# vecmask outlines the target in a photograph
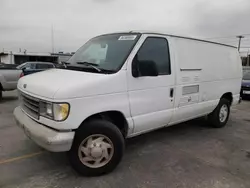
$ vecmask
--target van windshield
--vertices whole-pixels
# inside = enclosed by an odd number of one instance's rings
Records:
[[[138,40],[141,34],[130,33],[122,34],[112,34],[99,36],[94,38],[90,40],[86,43],[69,59],[67,63],[70,63],[69,67],[77,67],[81,68],[80,70],[100,73],[107,72],[112,73],[116,72],[121,68],[129,54]]]

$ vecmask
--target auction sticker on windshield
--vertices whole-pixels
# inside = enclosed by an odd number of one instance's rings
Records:
[[[135,35],[127,35],[123,36],[120,36],[118,40],[135,40],[137,36]]]

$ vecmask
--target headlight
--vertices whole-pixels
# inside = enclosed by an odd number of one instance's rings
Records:
[[[40,116],[41,116],[58,121],[62,121],[66,119],[68,117],[69,113],[69,104],[65,103],[53,103],[42,101],[40,103]]]
[[[62,121],[66,119],[68,117],[69,113],[69,104],[65,103],[63,104],[53,104],[54,118],[54,120],[58,121]]]

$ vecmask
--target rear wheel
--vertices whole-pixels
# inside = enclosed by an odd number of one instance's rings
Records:
[[[124,139],[119,129],[115,125],[108,121],[102,120],[94,120],[84,124],[76,133],[75,139],[72,147],[70,151],[69,150],[69,155],[70,161],[74,169],[81,174],[87,176],[96,176],[104,174],[112,171],[119,163],[122,158],[124,150]]]
[[[216,128],[220,128],[225,126],[229,118],[230,112],[230,101],[228,99],[222,98],[219,103],[215,110],[210,114],[209,113],[208,119],[211,125]]]

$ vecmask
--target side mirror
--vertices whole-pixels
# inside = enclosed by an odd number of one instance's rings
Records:
[[[27,70],[26,69],[26,67],[22,68],[23,71]]]
[[[132,63],[132,74],[134,77],[147,76],[158,76],[158,70],[155,62],[153,61],[138,61],[134,59]]]

